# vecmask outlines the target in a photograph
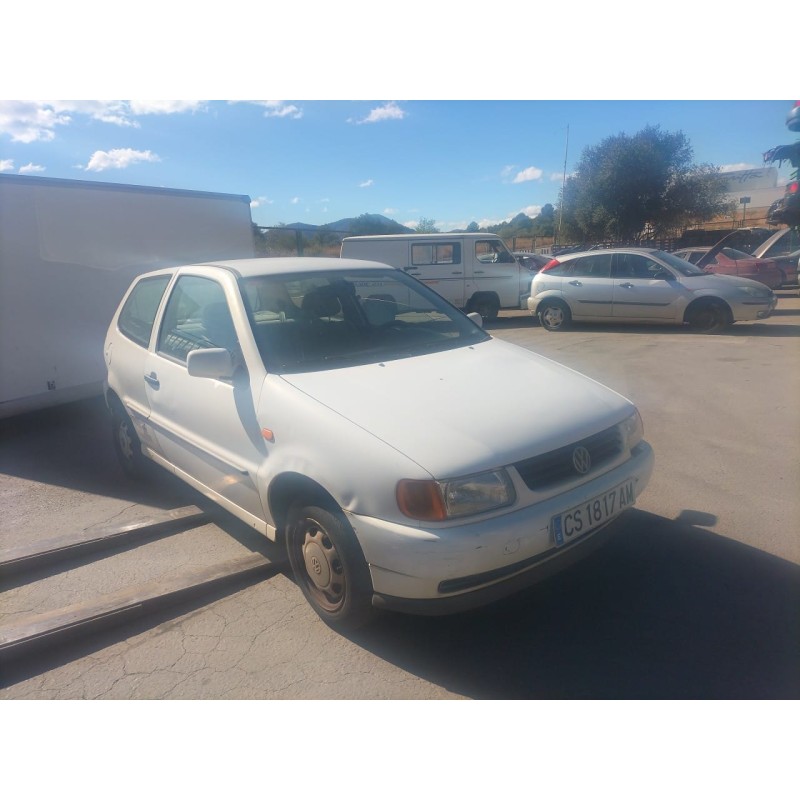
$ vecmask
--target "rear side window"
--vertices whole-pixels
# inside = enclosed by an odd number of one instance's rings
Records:
[[[412,244],[411,251],[411,264],[417,266],[439,264],[461,264],[461,243],[437,243],[435,244]]]
[[[151,334],[156,314],[165,290],[170,280],[170,275],[166,275],[150,278],[146,278],[138,282],[127,299],[118,319],[118,328],[123,335],[143,347],[148,347]]]
[[[572,262],[573,266],[571,274],[574,277],[610,278],[611,274],[611,266],[612,254],[602,254],[602,255],[583,256]]]

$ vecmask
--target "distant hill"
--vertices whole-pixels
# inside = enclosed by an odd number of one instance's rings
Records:
[[[312,233],[320,231],[330,231],[343,234],[363,235],[370,234],[412,233],[414,229],[403,225],[381,214],[364,214],[354,218],[346,218],[321,225],[313,225],[301,222],[291,223],[283,227],[305,231]]]

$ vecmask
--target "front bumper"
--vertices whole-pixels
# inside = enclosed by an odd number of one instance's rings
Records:
[[[458,522],[443,526],[413,527],[348,513],[370,569],[374,590],[373,605],[416,613],[442,614],[483,605],[547,577],[592,551],[610,535],[608,523],[566,546],[556,547],[550,527],[552,517],[603,493],[632,478],[637,499],[649,481],[653,467],[653,451],[646,442],[640,442],[623,464],[568,491],[522,507],[513,507],[476,522]]]

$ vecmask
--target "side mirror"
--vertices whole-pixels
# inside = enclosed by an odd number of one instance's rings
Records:
[[[218,380],[231,378],[234,370],[233,360],[229,351],[223,348],[198,349],[189,353],[187,359],[187,368],[189,376],[204,378],[209,378]]]
[[[483,320],[479,312],[471,312],[467,314],[468,318],[475,323],[478,327],[483,328]]]

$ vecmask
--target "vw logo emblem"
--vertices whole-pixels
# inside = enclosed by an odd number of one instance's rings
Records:
[[[572,456],[573,465],[576,471],[581,474],[585,474],[591,469],[591,456],[588,450],[584,446],[579,446],[574,449]]]
[[[315,572],[318,576],[321,572],[321,565],[317,557],[315,555],[311,560],[312,566]]]

